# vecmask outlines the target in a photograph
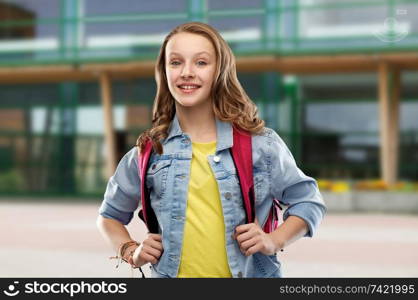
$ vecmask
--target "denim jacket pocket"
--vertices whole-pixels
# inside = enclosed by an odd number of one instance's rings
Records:
[[[254,255],[254,259],[256,266],[257,271],[258,271],[255,277],[271,278],[275,278],[282,277],[281,269],[281,265],[279,261],[277,259],[276,255],[265,255],[261,253],[257,253],[255,254]]]
[[[147,171],[147,176],[146,180],[147,186],[150,191],[152,196],[153,192],[157,198],[162,198],[166,190],[166,186],[169,167],[172,163],[172,159],[166,159],[162,160],[158,160],[151,162]]]

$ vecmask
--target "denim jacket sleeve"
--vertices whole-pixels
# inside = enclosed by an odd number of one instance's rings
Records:
[[[312,178],[306,175],[298,168],[294,159],[291,153],[286,145],[276,132],[272,130],[271,155],[271,174],[272,182],[271,187],[273,196],[285,205],[288,206],[284,213],[283,217],[285,221],[291,215],[297,216],[303,219],[307,224],[309,230],[305,236],[312,237],[321,221],[326,211],[326,207],[318,188],[316,181]]]
[[[135,146],[121,159],[113,176],[109,179],[106,190],[104,195],[104,199],[99,210],[100,215],[106,218],[114,219],[125,225],[131,221],[134,211],[141,205],[140,200],[140,179],[138,174],[137,157],[137,150]]]

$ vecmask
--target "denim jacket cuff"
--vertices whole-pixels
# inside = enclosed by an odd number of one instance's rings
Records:
[[[115,208],[104,201],[101,206],[99,210],[99,214],[106,218],[108,218],[116,220],[120,222],[124,225],[127,225],[131,220],[133,216],[133,212],[123,212]]]
[[[290,215],[297,216],[303,219],[306,223],[308,227],[308,231],[304,237],[312,237],[315,233],[316,229],[319,225],[325,213],[326,209],[322,204],[309,202],[302,202],[293,205],[286,210],[284,214],[284,220],[286,220]]]

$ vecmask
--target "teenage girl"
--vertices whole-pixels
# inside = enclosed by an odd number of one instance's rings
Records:
[[[281,265],[276,256],[277,252],[303,236],[312,236],[323,217],[326,209],[315,180],[305,175],[296,165],[291,153],[276,132],[264,126],[264,121],[258,117],[256,106],[249,98],[237,79],[235,58],[229,46],[215,29],[204,23],[193,22],[181,25],[173,29],[164,40],[157,60],[155,72],[157,90],[153,110],[152,127],[140,135],[137,145],[124,156],[108,183],[97,222],[100,232],[118,253],[120,258],[137,268],[150,262],[152,277],[282,277]],[[252,151],[255,192],[255,205],[256,219],[255,223],[245,224],[246,217],[238,178],[230,152],[233,142],[233,126],[252,134]],[[146,178],[146,184],[150,194],[151,205],[159,224],[159,234],[149,233],[145,240],[138,242],[133,239],[125,227],[131,220],[136,209],[141,208],[140,185],[137,162],[138,151],[142,151],[148,138],[154,143]],[[283,215],[284,222],[273,232],[265,233],[262,229],[271,207],[274,197],[287,207]]]

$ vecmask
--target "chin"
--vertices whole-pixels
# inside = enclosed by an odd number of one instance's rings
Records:
[[[203,103],[203,101],[195,100],[185,99],[181,97],[176,98],[181,100],[176,100],[177,103],[184,107],[194,107],[199,105]]]
[[[177,102],[181,105],[179,106],[186,107],[194,107],[198,104],[197,103],[188,101],[179,101]]]

